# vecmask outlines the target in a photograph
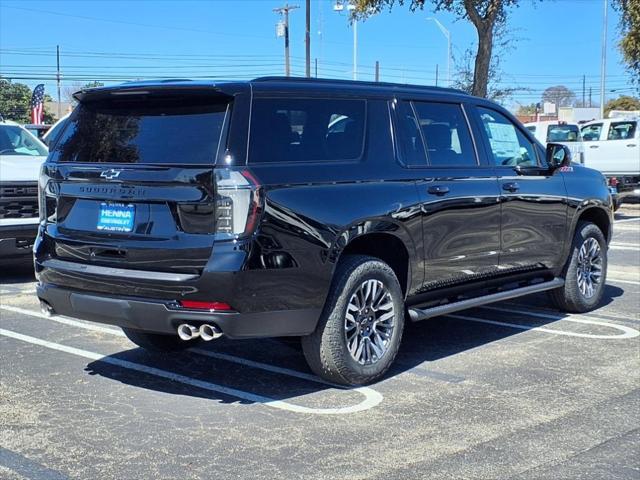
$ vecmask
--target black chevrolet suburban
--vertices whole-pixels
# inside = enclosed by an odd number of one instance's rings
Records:
[[[596,308],[603,297],[613,206],[602,174],[570,162],[570,152],[560,144],[543,148],[511,114],[492,102],[451,89],[364,82],[268,77],[245,82],[198,82],[183,80],[141,82],[84,90],[74,96],[80,102],[53,146],[39,178],[41,225],[34,249],[38,296],[44,311],[120,326],[134,343],[149,350],[174,351],[217,338],[300,337],[305,356],[314,373],[340,384],[363,384],[380,378],[396,357],[405,321],[417,321],[484,304],[548,290],[553,303],[564,311],[583,312]]]

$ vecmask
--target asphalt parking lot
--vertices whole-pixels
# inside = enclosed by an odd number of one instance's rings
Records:
[[[34,292],[34,280],[28,266],[3,269],[0,280],[0,479],[88,479],[295,478],[316,479],[503,478],[526,479],[593,478],[640,479],[640,205],[626,205],[617,213],[604,305],[599,310],[583,315],[565,315],[551,309],[544,294],[409,325],[394,370],[381,382],[361,389],[338,389],[311,375],[296,344],[273,340],[232,342],[222,339],[173,356],[152,355],[136,348],[115,328],[60,317],[46,318],[40,314]]]

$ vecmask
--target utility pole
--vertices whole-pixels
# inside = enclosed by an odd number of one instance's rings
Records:
[[[375,65],[375,82],[379,82],[379,61],[376,60]]]
[[[306,60],[306,77],[311,77],[311,68],[310,45],[310,0],[306,0],[306,23],[305,38]]]
[[[57,119],[61,118],[61,85],[60,62],[60,52],[59,45],[57,45],[56,48],[57,72],[56,76],[57,84]]]
[[[282,33],[278,27],[278,36],[284,36],[285,46],[285,75],[290,77],[290,67],[289,44],[289,11],[299,8],[298,6],[292,6],[287,3],[282,7],[277,8],[273,10],[273,11],[283,16],[284,20],[282,24]]]
[[[591,109],[592,105],[592,87],[590,87],[589,90],[589,106]]]
[[[318,78],[318,58],[315,58],[315,78]]]
[[[601,70],[600,93],[600,118],[604,118],[605,96],[605,88],[606,66],[606,56],[607,34],[607,22],[608,4],[608,0],[603,0],[604,7],[603,24],[602,50],[601,61]]]
[[[586,98],[585,97],[586,91],[586,87],[585,83],[586,81],[586,77],[587,76],[583,75],[582,84],[582,107],[584,107],[586,106],[585,102]]]
[[[436,64],[435,79],[435,86],[438,86],[439,72],[439,66],[440,65]]]

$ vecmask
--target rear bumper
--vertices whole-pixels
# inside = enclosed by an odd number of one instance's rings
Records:
[[[32,255],[32,248],[37,234],[38,228],[38,224],[18,224],[16,225],[0,225],[0,259],[7,259],[19,257],[24,257]]]
[[[180,323],[189,323],[195,326],[205,323],[215,323],[229,338],[252,338],[286,336],[300,336],[310,334],[315,328],[321,311],[316,309],[274,311],[254,313],[218,312],[213,313],[171,308],[169,302],[136,298],[106,296],[77,292],[50,285],[38,284],[37,289],[38,297],[49,304],[56,314],[70,316],[86,320],[156,333],[167,334],[175,334]]]

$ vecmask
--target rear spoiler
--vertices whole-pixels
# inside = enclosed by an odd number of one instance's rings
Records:
[[[185,95],[216,96],[226,98],[232,98],[232,94],[222,91],[227,84],[202,83],[190,81],[176,80],[156,82],[146,82],[126,83],[114,86],[83,89],[73,94],[74,99],[80,102],[88,102],[110,98],[130,96],[153,96],[153,97],[173,95]]]

